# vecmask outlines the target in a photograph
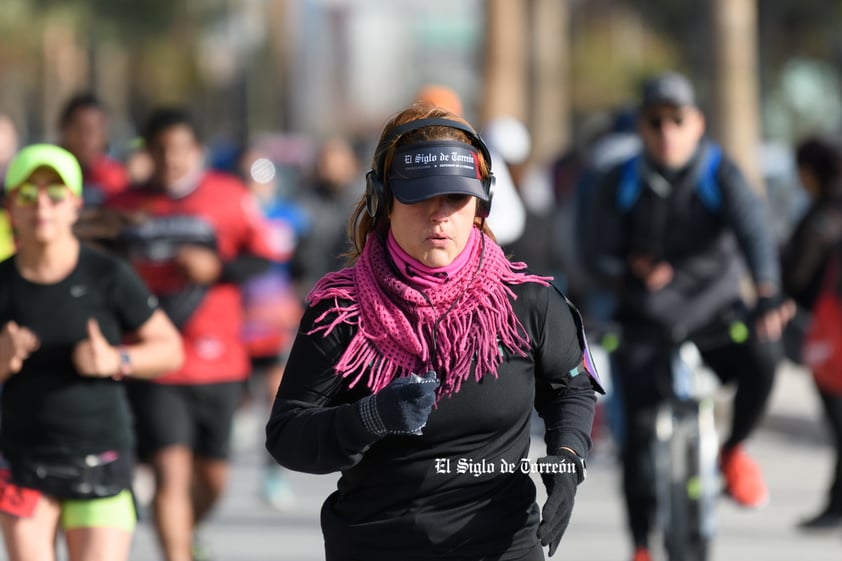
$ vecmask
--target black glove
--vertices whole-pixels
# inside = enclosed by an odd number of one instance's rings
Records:
[[[786,298],[781,293],[777,293],[771,296],[760,296],[758,297],[753,310],[753,318],[761,318],[769,313],[782,307],[786,301]]]
[[[376,394],[363,398],[358,402],[364,426],[370,432],[378,436],[384,436],[388,434],[407,435],[411,434],[420,435],[435,402],[435,393],[440,383],[434,371],[429,371],[422,377],[415,374],[395,379]]]
[[[542,546],[549,546],[549,557],[554,554],[570,521],[576,492],[578,484],[585,479],[585,472],[584,461],[571,451],[564,449],[559,449],[556,455],[543,457],[537,461],[538,467],[547,492],[548,498],[542,509],[542,520],[537,530],[537,534]]]

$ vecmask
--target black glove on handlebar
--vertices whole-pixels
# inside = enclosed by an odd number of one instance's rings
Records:
[[[361,399],[358,404],[364,427],[371,433],[380,437],[390,434],[401,435],[420,435],[435,402],[435,392],[439,385],[435,371],[429,371],[423,377],[415,374],[395,379],[376,394]]]
[[[549,546],[549,557],[554,554],[565,532],[571,517],[577,486],[585,477],[585,468],[584,461],[571,451],[564,449],[559,449],[556,455],[542,457],[537,462],[548,497],[542,509],[542,520],[537,530],[537,534],[542,546]]]

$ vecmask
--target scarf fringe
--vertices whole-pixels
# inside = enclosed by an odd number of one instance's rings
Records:
[[[452,282],[425,291],[439,312],[432,311],[419,292],[393,273],[386,260],[385,248],[373,238],[369,239],[360,260],[352,267],[326,275],[315,286],[306,299],[310,305],[332,298],[332,305],[316,319],[310,332],[327,336],[340,324],[358,325],[357,331],[335,367],[337,374],[349,380],[349,388],[363,380],[373,394],[396,378],[433,367],[442,381],[438,396],[455,394],[472,373],[477,382],[486,374],[497,376],[497,368],[502,360],[501,351],[525,357],[531,345],[524,328],[512,309],[511,302],[516,296],[507,284],[537,283],[547,286],[552,278],[524,273],[526,263],[507,261],[500,248],[489,239],[485,239],[485,254],[480,268],[480,244],[478,236],[471,260]],[[435,321],[438,365],[430,365],[432,332]],[[453,309],[449,308],[454,299],[460,299]],[[437,315],[449,309],[443,319]]]

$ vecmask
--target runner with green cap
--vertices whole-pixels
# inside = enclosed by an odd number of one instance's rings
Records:
[[[178,332],[142,281],[122,259],[82,243],[73,232],[82,203],[82,173],[75,157],[59,146],[36,144],[23,149],[11,160],[6,174],[4,206],[14,227],[16,246],[14,255],[0,262],[0,450],[4,461],[0,474],[0,530],[7,559],[55,559],[60,535],[69,559],[100,561],[128,561],[137,517],[131,489],[135,446],[130,408],[122,378],[148,378],[179,368],[184,358]]]
[[[78,162],[72,154],[59,146],[48,144],[33,144],[22,149],[10,163],[6,173],[4,188],[6,193],[18,187],[26,181],[36,169],[43,167],[47,167],[52,169],[56,172],[67,187],[77,196],[82,196],[82,173]]]

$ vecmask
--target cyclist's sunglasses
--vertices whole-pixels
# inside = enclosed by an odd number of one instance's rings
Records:
[[[685,118],[681,115],[673,115],[668,117],[660,116],[655,116],[649,117],[646,121],[647,125],[652,129],[657,131],[661,130],[665,123],[669,122],[680,128],[684,124]]]
[[[30,206],[36,203],[41,189],[44,189],[49,199],[54,205],[62,202],[67,198],[70,193],[69,188],[65,185],[60,183],[47,185],[42,187],[31,183],[24,183],[14,191],[15,200],[19,206]]]

